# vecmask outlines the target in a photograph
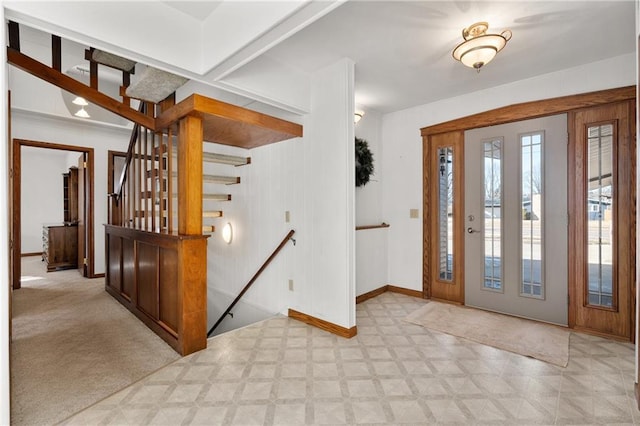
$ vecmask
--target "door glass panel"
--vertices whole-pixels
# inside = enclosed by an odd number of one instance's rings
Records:
[[[453,190],[454,173],[453,154],[453,147],[443,147],[438,149],[439,170],[438,177],[438,203],[439,255],[439,279],[445,281],[453,281],[453,264],[454,260],[453,255],[453,199],[454,195]]]
[[[543,177],[543,132],[520,135],[521,155],[521,209],[522,213],[521,228],[521,283],[520,294],[527,297],[544,298],[543,267],[543,190],[544,186]]]
[[[613,303],[613,231],[613,217],[612,213],[613,193],[613,125],[608,123],[603,125],[593,126],[587,128],[588,162],[587,206],[585,206],[587,219],[588,285],[588,304],[593,306],[612,307]]]
[[[484,273],[483,289],[502,291],[502,256],[501,249],[502,245],[501,238],[502,198],[502,139],[497,139],[483,142],[484,178]]]

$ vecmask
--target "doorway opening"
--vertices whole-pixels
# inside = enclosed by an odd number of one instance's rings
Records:
[[[63,206],[61,227],[73,225],[77,233],[66,235],[67,241],[61,241],[62,250],[68,245],[74,243],[67,240],[75,235],[75,242],[77,249],[76,267],[82,276],[90,278],[96,277],[95,270],[94,221],[94,148],[59,144],[32,140],[12,139],[12,172],[11,177],[12,207],[10,213],[12,226],[10,239],[11,245],[12,289],[20,289],[22,246],[22,229],[23,215],[22,200],[23,196],[22,175],[31,172],[23,168],[23,148],[28,149],[38,148],[66,152],[70,155],[77,154],[75,165],[69,169],[77,168],[77,195],[71,196],[75,200],[77,196],[77,205],[73,206],[74,202],[69,197],[69,187],[64,191],[65,182],[69,185],[69,178],[65,179],[61,176],[40,176],[39,179],[59,179],[61,193],[67,195],[66,203],[62,200]],[[63,264],[69,267],[73,266],[67,262]],[[74,209],[75,213],[70,213],[70,209]],[[33,206],[34,210],[40,206]],[[34,250],[28,249],[29,253]]]

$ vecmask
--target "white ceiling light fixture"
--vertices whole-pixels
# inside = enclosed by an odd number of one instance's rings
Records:
[[[364,115],[364,112],[362,111],[356,111],[354,115],[354,124],[356,124],[361,120]]]
[[[488,22],[478,22],[462,30],[462,35],[465,41],[460,44],[453,50],[452,54],[454,58],[470,68],[475,68],[479,73],[481,68],[492,60],[506,45],[512,36],[511,30],[505,30],[499,34],[486,34],[488,27]]]
[[[80,107],[82,108],[74,114],[76,117],[85,118],[90,118],[90,116],[86,110],[85,111],[84,107]]]
[[[72,102],[73,104],[78,105],[83,107],[89,105],[88,103],[83,97],[77,96]]]
[[[90,116],[86,110],[85,111],[84,107],[90,104],[82,97],[78,96],[72,101],[73,104],[81,106],[81,109],[74,114],[74,116],[82,118],[90,118]]]

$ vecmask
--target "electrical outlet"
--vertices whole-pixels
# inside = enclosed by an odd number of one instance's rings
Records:
[[[294,287],[293,280],[291,279],[289,279],[288,282],[289,291],[294,291]]]
[[[410,209],[410,218],[419,218],[419,209]]]
[[[288,223],[290,222],[290,211],[285,211],[285,222]]]

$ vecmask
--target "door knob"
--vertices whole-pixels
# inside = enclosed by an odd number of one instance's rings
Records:
[[[481,231],[476,230],[471,227],[469,227],[468,226],[467,231],[469,234],[475,233],[479,233]]]

